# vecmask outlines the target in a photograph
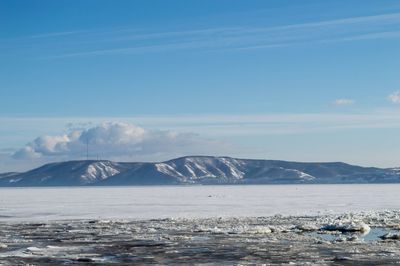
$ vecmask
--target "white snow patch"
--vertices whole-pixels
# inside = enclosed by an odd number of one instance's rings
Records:
[[[184,178],[184,176],[173,168],[173,167],[165,163],[158,163],[155,165],[157,170],[158,171],[167,175],[171,175],[177,177]]]
[[[100,179],[105,179],[120,173],[118,170],[113,167],[111,163],[103,162],[95,162],[97,163],[90,164],[87,169],[85,173],[81,175],[81,178],[85,180],[85,182],[90,183]]]
[[[295,170],[299,175],[299,176],[301,179],[309,181],[312,180],[316,179],[315,177],[306,173],[296,170]]]
[[[220,160],[228,166],[230,171],[231,175],[237,179],[242,179],[244,176],[244,172],[243,172],[238,169],[237,168],[234,163],[238,164],[239,163],[235,160],[234,159],[220,158]]]
[[[195,178],[196,176],[195,172],[193,170],[190,166],[186,165],[185,166],[185,167],[189,172],[191,176],[191,177]]]

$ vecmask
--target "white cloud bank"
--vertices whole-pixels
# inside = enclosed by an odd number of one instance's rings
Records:
[[[400,104],[400,91],[396,91],[394,92],[388,96],[388,100],[393,103],[398,104]]]
[[[130,123],[118,123],[108,122],[86,129],[76,129],[70,128],[67,133],[59,135],[47,136],[40,136],[12,155],[16,159],[60,158],[67,159],[80,159],[86,157],[86,148],[89,147],[89,155],[91,159],[99,157],[103,159],[109,159],[114,160],[121,159],[150,157],[155,158],[168,156],[169,157],[194,154],[212,154],[216,152],[222,152],[227,149],[228,145],[219,141],[202,138],[196,134],[190,133],[180,133],[164,130],[148,130]]]

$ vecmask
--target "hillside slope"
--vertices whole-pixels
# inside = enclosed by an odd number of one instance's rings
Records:
[[[48,164],[24,173],[10,173],[0,174],[0,186],[69,186],[92,185],[168,185],[191,184],[291,184],[310,183],[315,184],[338,183],[400,183],[400,171],[397,167],[387,169],[356,166],[338,162],[330,163],[308,163],[268,160],[237,159],[228,157],[194,156],[189,156],[158,163],[120,163],[108,161],[72,161]]]

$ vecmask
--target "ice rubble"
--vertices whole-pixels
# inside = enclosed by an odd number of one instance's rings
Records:
[[[322,227],[321,230],[330,231],[350,232],[358,232],[362,233],[367,234],[370,232],[371,228],[366,224],[360,221],[352,221],[349,223],[343,223],[341,222],[333,224],[329,224]]]
[[[64,263],[68,264],[90,262],[124,264],[185,264],[208,263],[227,265],[235,264],[264,263],[278,265],[293,263],[304,265],[331,265],[346,262],[350,265],[375,264],[391,264],[400,262],[399,242],[393,234],[371,241],[363,241],[360,234],[383,224],[399,224],[399,211],[355,213],[341,215],[305,216],[284,216],[280,215],[264,217],[178,219],[126,220],[81,220],[52,222],[47,224],[18,223],[0,224],[0,230],[5,233],[0,236],[0,242],[9,246],[0,252],[0,260],[11,266],[13,260],[36,264],[45,262],[59,265]],[[319,237],[315,232],[323,234],[334,234],[330,240]],[[337,231],[321,231],[320,228],[328,225]]]
[[[381,239],[386,240],[400,240],[400,233],[389,233],[387,234],[386,234],[380,237]]]

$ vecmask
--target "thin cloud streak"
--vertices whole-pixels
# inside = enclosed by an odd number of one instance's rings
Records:
[[[74,117],[56,118],[18,118],[6,117],[0,118],[0,128],[18,128],[18,130],[23,130],[25,125],[30,128],[34,125],[41,125],[43,124],[52,125],[57,128],[68,126],[73,127],[74,123],[82,128],[84,122],[97,123],[111,121],[128,122],[151,128],[169,129],[179,132],[194,132],[209,136],[227,136],[256,135],[297,134],[341,131],[363,129],[388,129],[400,128],[400,116],[399,112],[391,112],[387,113],[379,112],[372,112],[361,114],[337,114],[333,113],[327,114],[308,113],[300,114],[270,114],[248,115],[192,115],[170,116],[146,116],[124,117],[106,117],[100,118],[92,117],[78,118]]]
[[[400,13],[392,13],[388,14],[385,14],[369,16],[363,16],[348,18],[314,22],[294,24],[262,28],[232,27],[228,27],[210,28],[189,30],[162,32],[144,33],[132,36],[128,36],[124,35],[127,39],[136,37],[145,39],[145,37],[149,39],[163,37],[174,37],[184,35],[206,34],[213,33],[218,33],[240,34],[264,32],[278,31],[292,29],[298,29],[302,30],[310,28],[324,27],[328,26],[351,25],[362,23],[373,23],[374,26],[378,26],[382,24],[395,24],[400,22]],[[102,34],[106,35],[111,34],[142,31],[146,29],[130,28],[124,28],[118,27],[113,29],[108,29],[103,31],[99,30],[82,30],[70,31],[52,32],[28,36],[27,38],[41,38],[56,37],[70,35],[77,35]]]
[[[400,13],[387,14],[339,19],[268,27],[234,27],[213,27],[196,29],[163,31],[148,31],[148,29],[139,29],[119,28],[103,30],[58,32],[29,36],[41,40],[36,45],[42,45],[45,40],[50,46],[53,41],[55,45],[62,38],[64,51],[52,51],[49,55],[44,55],[40,58],[53,59],[75,57],[109,55],[162,52],[167,51],[178,51],[191,49],[202,50],[239,50],[264,49],[306,44],[314,44],[349,41],[357,41],[400,37]],[[89,50],[82,50],[81,44],[86,44],[87,49],[93,48]]]

